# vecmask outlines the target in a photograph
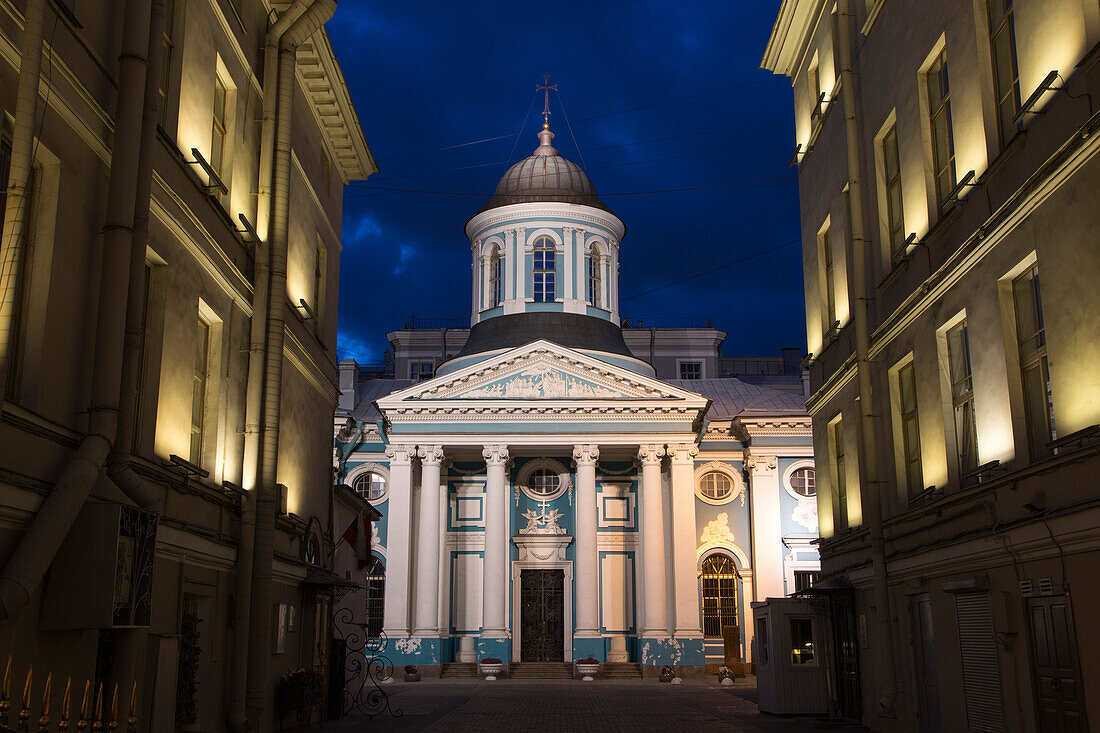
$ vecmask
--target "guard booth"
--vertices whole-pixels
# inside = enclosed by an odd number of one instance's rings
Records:
[[[751,603],[755,624],[755,665],[757,677],[759,708],[762,712],[782,714],[828,715],[833,707],[830,699],[828,673],[829,663],[825,656],[828,627],[824,604],[819,598],[794,596],[785,598],[770,598],[765,601]]]

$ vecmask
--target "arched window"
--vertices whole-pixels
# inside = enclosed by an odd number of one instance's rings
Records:
[[[729,498],[732,494],[733,490],[733,483],[727,475],[718,471],[712,471],[704,474],[700,482],[700,494],[705,498],[714,501],[722,501]]]
[[[601,269],[600,256],[597,248],[593,246],[589,249],[588,264],[588,302],[595,307],[601,307],[602,280]]]
[[[353,488],[360,496],[369,501],[374,501],[383,497],[386,492],[386,479],[380,473],[368,472],[362,474],[356,478]]]
[[[373,639],[379,637],[383,626],[385,578],[385,569],[381,561],[377,558],[373,558],[366,569],[365,616],[365,626],[367,637]]]
[[[736,571],[732,558],[721,554],[712,554],[703,561],[701,572],[703,619],[703,632],[705,637],[718,638],[739,634],[736,591]]]
[[[533,264],[532,281],[533,301],[538,302],[553,302],[556,297],[556,251],[554,243],[549,237],[542,236],[536,240],[533,247]]]
[[[489,262],[489,287],[490,301],[489,306],[494,307],[502,303],[502,260],[499,248],[494,247]]]
[[[807,467],[797,469],[790,474],[790,484],[792,489],[801,496],[810,497],[816,496],[815,473],[815,469]]]

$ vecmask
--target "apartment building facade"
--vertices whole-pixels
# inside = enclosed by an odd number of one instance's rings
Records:
[[[133,683],[135,715],[145,730],[273,730],[298,721],[295,711],[281,710],[276,692],[284,673],[302,668],[324,676],[328,652],[334,515],[329,428],[337,396],[335,350],[343,184],[377,171],[324,26],[335,10],[335,2],[302,0],[275,8],[263,1],[101,0],[87,4],[24,0],[0,9],[0,109],[4,111],[2,160],[5,185],[0,346],[5,376],[0,441],[0,654],[11,654],[13,680],[35,666],[35,701],[49,672],[57,695],[71,677],[75,702],[86,679],[108,699],[118,684],[124,713]]]
[[[1100,268],[1100,252],[1094,242],[1100,118],[1093,100],[1100,92],[1100,5],[1093,0],[976,0],[903,3],[896,0],[784,0],[761,65],[792,79],[805,274],[810,400],[818,474],[823,587],[851,599],[852,612],[833,614],[837,640],[824,659],[836,674],[831,711],[883,730],[1084,730],[1100,721],[1100,636],[1091,620],[1100,612],[1100,596],[1088,574],[1100,556],[1100,371],[1097,367],[1100,315],[1093,290]]]

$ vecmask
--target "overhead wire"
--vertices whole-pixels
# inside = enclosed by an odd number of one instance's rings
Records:
[[[582,170],[588,170],[583,154],[577,142],[573,128],[569,121],[568,116],[561,98],[560,92],[555,85],[555,91],[559,106],[562,109],[563,117],[566,123],[566,126],[569,131],[580,160]]]
[[[520,128],[515,135],[515,139],[507,160],[506,163],[510,163],[513,157],[521,135],[526,126],[531,111],[536,98],[537,98],[537,89],[532,95],[527,112]]]

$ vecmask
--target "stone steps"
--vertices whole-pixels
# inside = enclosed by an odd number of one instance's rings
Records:
[[[441,678],[478,678],[477,663],[443,663],[441,670]]]
[[[516,679],[570,679],[573,675],[573,665],[569,663],[534,662],[526,663],[513,663],[509,665],[509,677]]]
[[[604,679],[640,679],[643,677],[640,663],[603,663],[600,668],[599,678]]]

